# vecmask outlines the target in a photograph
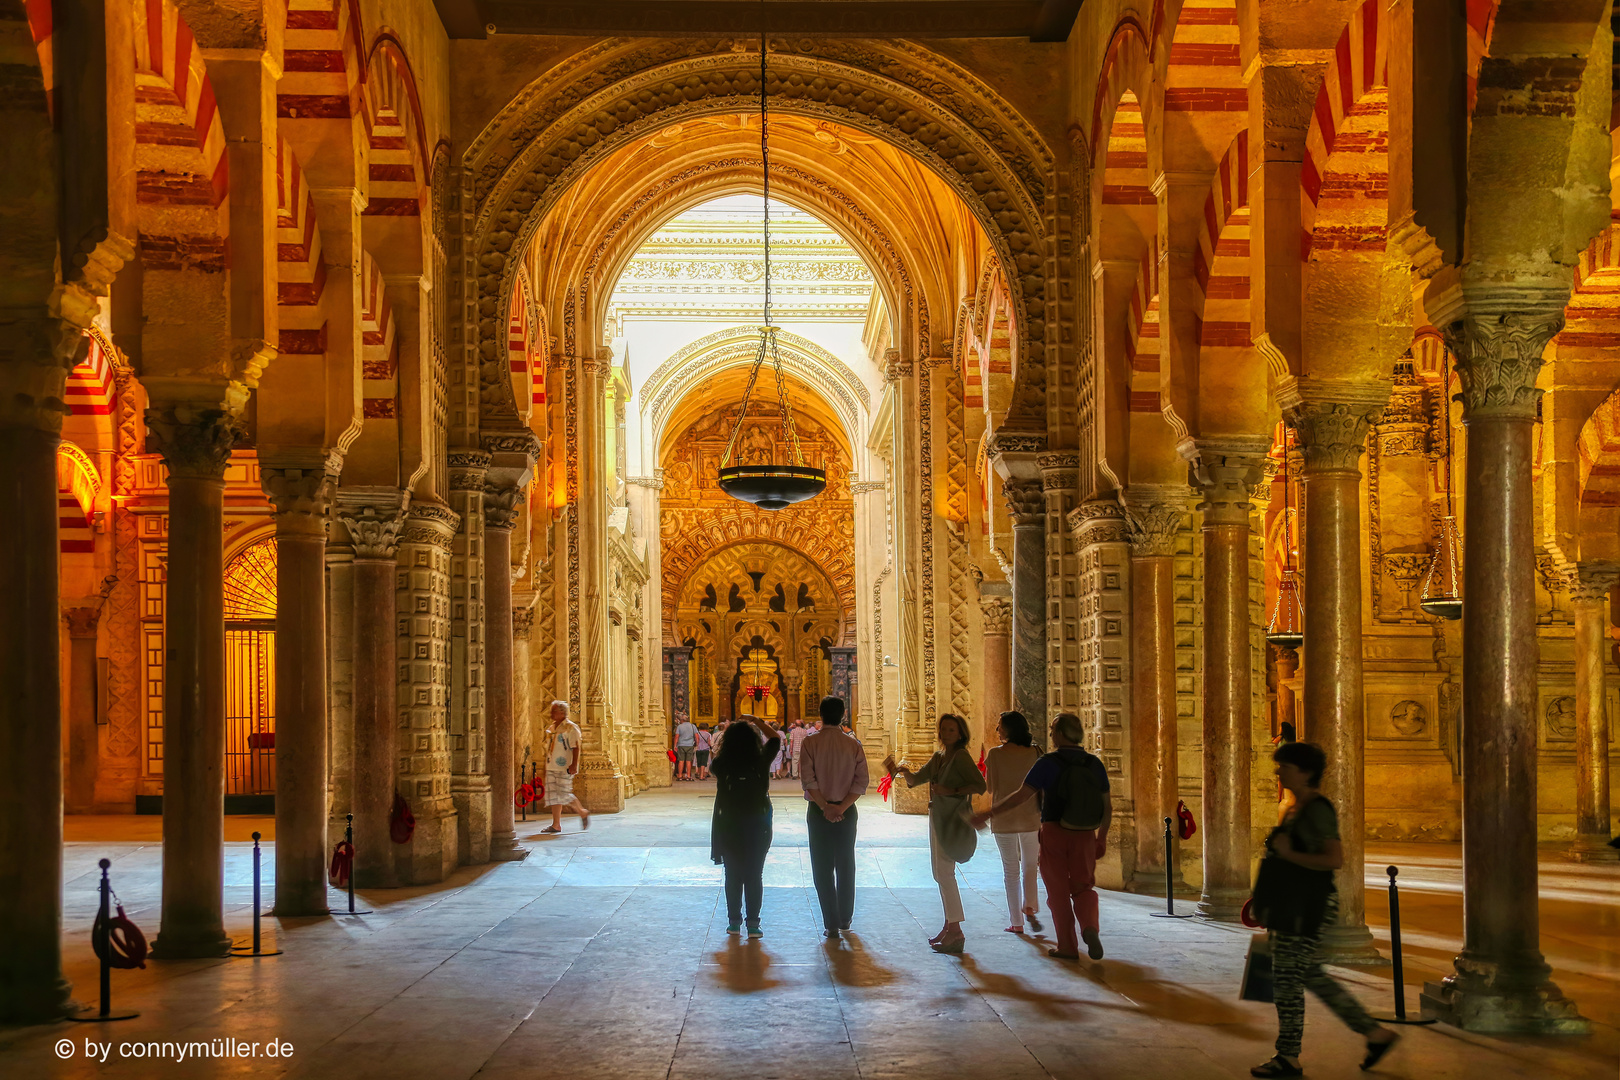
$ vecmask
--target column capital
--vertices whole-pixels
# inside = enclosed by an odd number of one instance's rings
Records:
[[[175,403],[149,408],[145,412],[148,451],[160,453],[171,477],[222,480],[233,447],[240,431],[237,419],[217,404]]]
[[[89,340],[84,333],[100,310],[96,296],[78,284],[57,285],[46,304],[0,308],[0,330],[7,345],[0,357],[0,422],[8,426],[25,426],[57,434],[70,410],[64,401],[66,377],[88,348]]]
[[[441,503],[413,501],[409,508],[406,525],[400,535],[400,544],[427,544],[448,552],[453,549],[454,539],[461,522],[461,515]]]
[[[1535,386],[1546,346],[1564,326],[1569,289],[1568,282],[1486,289],[1461,284],[1437,291],[1432,284],[1425,308],[1454,356],[1461,389],[1464,424],[1476,418],[1534,421],[1541,392]]]
[[[535,611],[533,607],[515,607],[513,611],[513,636],[515,640],[528,640],[533,626]]]
[[[1204,512],[1206,527],[1214,525],[1248,525],[1248,515],[1253,506],[1250,489],[1262,478],[1265,459],[1271,440],[1269,436],[1261,435],[1250,436],[1239,435],[1184,439],[1177,448],[1182,457],[1189,462],[1192,481],[1202,498],[1196,508]]]
[[[323,465],[313,469],[261,465],[261,486],[276,512],[277,535],[316,537],[324,539],[328,518],[336,488],[336,477]]]
[[[1129,533],[1133,556],[1141,558],[1170,556],[1174,554],[1175,539],[1180,530],[1191,491],[1178,485],[1133,485],[1124,492],[1123,505],[1130,528]]]
[[[1594,562],[1576,565],[1567,572],[1567,582],[1571,603],[1606,603],[1611,590],[1620,580],[1620,564]]]
[[[983,634],[987,636],[1010,636],[1012,627],[1012,604],[1010,599],[1005,597],[986,597],[979,600],[982,617]]]
[[[515,525],[520,515],[521,499],[525,489],[515,485],[490,482],[484,485],[483,511],[486,529],[510,529]]]
[[[1082,547],[1102,543],[1125,543],[1129,538],[1129,529],[1125,509],[1116,497],[1111,496],[1084,501],[1069,512],[1067,523],[1078,544]]]
[[[1369,427],[1383,411],[1393,391],[1392,380],[1338,380],[1289,376],[1279,381],[1276,394],[1283,415],[1295,426],[1303,453],[1305,476],[1333,474],[1359,475],[1359,462],[1365,448]]]
[[[1042,482],[1038,479],[1012,479],[1004,481],[1003,488],[1014,528],[1044,526],[1046,507]]]
[[[68,627],[69,637],[73,639],[95,638],[103,606],[99,603],[94,605],[69,607],[63,610],[62,617]]]
[[[336,517],[346,526],[357,560],[392,560],[395,556],[401,532],[406,522],[410,499],[410,493],[390,488],[339,489],[336,500]]]
[[[1079,478],[1079,455],[1074,453],[1042,453],[1035,456],[1035,463],[1040,472],[1043,490],[1071,490],[1078,488]]]
[[[449,475],[449,488],[453,491],[481,491],[492,460],[492,454],[476,448],[463,447],[450,449],[447,454],[447,467]]]
[[[885,384],[897,382],[901,379],[915,376],[915,366],[911,361],[902,359],[902,355],[899,349],[888,349],[885,354],[883,369],[883,376]]]

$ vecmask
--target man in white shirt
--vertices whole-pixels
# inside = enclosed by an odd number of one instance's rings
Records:
[[[804,738],[801,745],[800,777],[807,801],[807,827],[813,880],[822,911],[825,937],[835,939],[851,927],[855,895],[855,845],[857,833],[856,801],[866,791],[869,780],[868,767],[862,743],[844,725],[846,709],[843,699],[827,696],[820,701],[821,730]]]

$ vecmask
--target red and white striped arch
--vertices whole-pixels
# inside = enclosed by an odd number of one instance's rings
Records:
[[[1606,229],[1584,250],[1576,267],[1574,290],[1565,311],[1565,327],[1552,341],[1557,360],[1613,362],[1620,347],[1620,223]],[[1581,506],[1586,507],[1620,507],[1620,391],[1604,400],[1582,427],[1577,446]]]
[[[1248,111],[1248,91],[1244,85],[1237,11],[1234,0],[1187,0],[1177,17],[1174,39],[1170,47],[1166,71],[1163,104],[1165,112],[1205,112],[1238,113]]]
[[[1468,68],[1467,85],[1469,110],[1472,111],[1477,99],[1478,76],[1483,59],[1488,53],[1490,38],[1498,7],[1497,0],[1467,0],[1467,34]]]
[[[277,85],[277,115],[282,119],[345,119],[364,114],[361,105],[365,55],[360,14],[356,0],[288,0],[283,75]]]
[[[370,255],[362,252],[361,313],[362,347],[363,413],[368,424],[375,421],[395,421],[397,417],[398,384],[395,327],[381,272]]]
[[[1161,411],[1160,367],[1161,345],[1159,310],[1159,262],[1156,250],[1151,249],[1143,254],[1127,313],[1126,354],[1130,369],[1129,412],[1156,413]]]
[[[546,355],[549,349],[543,325],[531,326],[532,306],[527,277],[520,272],[513,291],[509,323],[508,360],[514,395],[520,415],[526,422],[535,408],[542,408],[546,403],[545,380]]]
[[[1252,345],[1250,261],[1250,231],[1248,131],[1240,131],[1221,159],[1204,204],[1194,265],[1195,279],[1198,288],[1199,332],[1200,350],[1207,363],[1239,363],[1244,352]]]
[[[323,355],[326,350],[325,308],[321,305],[326,283],[326,271],[312,197],[290,143],[278,138],[277,195],[277,261],[278,270],[279,348],[282,353],[292,355]]]
[[[86,357],[71,370],[66,383],[65,402],[69,407],[73,418],[108,417],[113,413],[115,392],[112,365],[97,337],[87,335],[89,346]]]
[[[427,189],[428,173],[423,115],[413,73],[399,44],[390,36],[381,36],[374,45],[366,75],[367,122],[370,153],[368,166],[369,198],[364,214],[370,216],[419,216]]]
[[[54,55],[53,42],[54,26],[52,0],[24,0],[26,16],[39,61],[41,77],[48,111],[54,126],[56,115],[55,102]]]
[[[1302,258],[1308,260],[1313,249],[1384,251],[1387,220],[1388,166],[1387,66],[1389,18],[1382,14],[1383,0],[1365,0],[1352,16],[1338,40],[1314,104],[1301,171]]]
[[[57,458],[59,551],[63,554],[93,553],[95,536],[91,520],[102,485],[100,473],[90,455],[75,442],[65,439],[58,445]]]

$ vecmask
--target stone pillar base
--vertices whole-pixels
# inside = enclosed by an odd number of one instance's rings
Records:
[[[1392,962],[1378,951],[1373,937],[1365,925],[1347,926],[1335,925],[1322,928],[1320,939],[1319,954],[1323,962],[1339,966],[1373,967],[1387,966]]]
[[[151,944],[150,957],[161,960],[211,958],[229,956],[232,945],[230,938],[217,929],[203,929],[193,932],[172,929],[160,932]]]
[[[1197,913],[1200,917],[1210,921],[1233,923],[1240,923],[1243,904],[1250,898],[1251,893],[1247,890],[1221,889],[1208,889],[1200,896],[1197,907]]]
[[[465,790],[451,793],[455,810],[459,863],[463,865],[475,865],[488,862],[490,857],[490,832],[491,794],[487,788],[483,790]]]
[[[1620,850],[1610,845],[1609,838],[1597,835],[1578,835],[1565,857],[1569,861],[1580,863],[1620,862]]]
[[[491,838],[490,855],[489,861],[495,862],[520,861],[526,859],[529,854],[529,850],[518,845],[515,835],[496,835]]]
[[[1580,1016],[1575,1003],[1564,997],[1557,987],[1548,982],[1534,988],[1506,991],[1487,986],[1467,987],[1455,975],[1441,983],[1426,983],[1420,998],[1423,1018],[1437,1020],[1468,1031],[1492,1034],[1587,1035],[1591,1030],[1590,1021]]]
[[[617,813],[622,811],[625,805],[624,778],[616,769],[609,764],[606,768],[588,771],[582,768],[575,781],[575,794],[590,813]]]
[[[397,875],[401,884],[415,885],[436,883],[444,880],[459,863],[459,847],[458,814],[453,805],[446,804],[441,811],[425,810],[416,816],[416,827],[410,843],[395,846]]]
[[[1138,869],[1124,887],[1126,891],[1140,895],[1163,898],[1165,894],[1165,879],[1162,867],[1157,869]],[[1173,895],[1178,899],[1199,900],[1199,890],[1187,885],[1178,869],[1172,876],[1171,883]]]

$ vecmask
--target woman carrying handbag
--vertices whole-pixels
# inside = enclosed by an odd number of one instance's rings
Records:
[[[986,791],[986,782],[967,750],[969,737],[967,724],[959,715],[941,714],[936,731],[942,748],[918,771],[897,765],[892,754],[883,763],[889,775],[902,774],[910,788],[925,782],[930,784],[929,823],[930,849],[933,874],[941,892],[945,922],[941,932],[929,941],[936,952],[961,953],[966,939],[960,926],[964,913],[956,876],[956,864],[970,860],[976,847],[976,833],[968,818],[971,813],[971,796]]]
[[[1257,876],[1251,908],[1253,916],[1270,931],[1275,1002],[1279,1023],[1275,1057],[1250,1069],[1254,1077],[1296,1077],[1304,1075],[1300,1060],[1305,1014],[1304,991],[1308,988],[1367,1043],[1361,1069],[1371,1069],[1397,1041],[1397,1034],[1374,1021],[1352,995],[1322,970],[1318,952],[1322,927],[1335,921],[1339,902],[1332,874],[1342,866],[1343,856],[1335,808],[1319,789],[1326,763],[1324,752],[1312,743],[1283,743],[1274,754],[1278,781],[1293,797],[1293,803],[1281,824],[1270,833]]]

